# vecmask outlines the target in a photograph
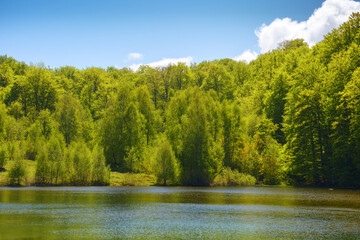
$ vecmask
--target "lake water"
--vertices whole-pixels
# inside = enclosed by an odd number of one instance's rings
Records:
[[[0,239],[188,239],[360,239],[360,190],[340,190],[276,187],[195,188],[173,187],[124,188],[100,187],[63,187],[45,188],[30,187],[26,188],[0,188]]]

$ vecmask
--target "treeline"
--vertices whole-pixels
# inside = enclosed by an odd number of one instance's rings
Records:
[[[301,39],[282,42],[278,49],[261,55],[249,64],[224,59],[187,66],[181,63],[160,68],[141,67],[136,73],[126,68],[120,70],[112,67],[104,69],[94,67],[81,70],[68,66],[51,70],[40,64],[30,66],[6,56],[0,57],[0,143],[0,169],[8,161],[10,166],[9,175],[15,182],[21,179],[21,159],[36,160],[36,180],[38,184],[109,185],[110,169],[123,172],[156,174],[159,184],[206,185],[228,185],[261,183],[266,184],[289,184],[360,187],[360,13],[354,13],[347,22],[324,37],[323,41],[311,48]]]

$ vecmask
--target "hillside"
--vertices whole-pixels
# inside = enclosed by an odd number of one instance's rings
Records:
[[[261,55],[249,64],[228,59],[218,60],[191,65],[179,64],[161,68],[140,67],[136,73],[127,68],[117,69],[113,67],[78,69],[68,66],[50,70],[44,64],[28,65],[6,56],[0,56],[0,167],[9,166],[8,175],[13,184],[20,183],[27,170],[22,160],[36,161],[35,182],[39,185],[108,185],[110,181],[110,170],[126,173],[144,173],[157,175],[157,184],[204,185],[230,185],[259,183],[266,184],[292,184],[325,186],[360,187],[360,13],[354,13],[347,22],[324,37],[323,41],[311,48],[301,39],[282,42],[278,49]]]

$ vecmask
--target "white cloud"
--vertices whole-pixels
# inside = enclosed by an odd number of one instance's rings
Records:
[[[334,28],[338,28],[343,22],[347,21],[352,12],[356,12],[360,11],[360,3],[352,0],[326,0],[321,7],[315,10],[308,20],[300,22],[298,22],[289,18],[276,19],[269,25],[263,24],[260,28],[255,31],[255,33],[258,38],[258,43],[262,53],[264,53],[277,48],[279,43],[285,40],[291,40],[297,38],[302,38],[311,46],[322,40],[324,35],[331,31]]]
[[[258,53],[254,51],[248,50],[245,51],[240,55],[233,58],[233,60],[238,61],[244,61],[248,63],[252,61],[253,60],[254,60],[258,57]]]
[[[137,60],[143,58],[143,55],[139,53],[129,53],[128,56],[128,60]]]
[[[163,58],[162,60],[146,64],[132,64],[132,65],[128,67],[134,71],[137,71],[138,69],[141,65],[145,65],[149,66],[153,68],[160,67],[165,67],[169,65],[176,64],[181,62],[186,64],[187,65],[191,65],[189,64],[193,61],[193,57],[189,56],[188,57],[180,58]]]
[[[133,64],[128,67],[129,68],[134,71],[134,72],[138,70],[141,65],[144,65],[142,64]]]

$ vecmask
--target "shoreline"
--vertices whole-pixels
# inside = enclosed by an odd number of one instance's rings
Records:
[[[248,185],[236,185],[220,186],[216,185],[202,186],[171,185],[166,185],[156,184],[156,179],[155,175],[147,173],[123,173],[116,171],[111,171],[110,176],[110,185],[74,185],[70,184],[60,185],[53,184],[37,185],[35,181],[35,162],[30,160],[24,160],[27,165],[27,170],[28,172],[26,178],[22,180],[21,185],[13,185],[9,184],[9,180],[7,174],[6,167],[3,169],[6,171],[0,171],[0,188],[16,188],[39,187],[39,188],[46,187],[187,187],[208,188],[212,187],[221,188],[244,187],[271,187],[294,188],[313,188],[335,190],[343,190],[347,189],[352,190],[359,190],[359,187],[352,187],[311,185],[289,185],[285,184],[271,185],[262,184]]]
[[[0,190],[5,189],[15,189],[38,188],[60,188],[58,189],[65,188],[195,188],[200,189],[215,188],[223,189],[222,188],[244,188],[248,187],[261,188],[287,188],[302,189],[300,188],[307,189],[328,189],[329,191],[344,190],[360,190],[360,188],[338,187],[314,186],[304,186],[282,185],[263,185],[259,184],[253,185],[243,185],[221,186],[197,186],[175,185],[159,185],[153,184],[155,185],[26,185],[28,186],[20,185],[0,185]]]

